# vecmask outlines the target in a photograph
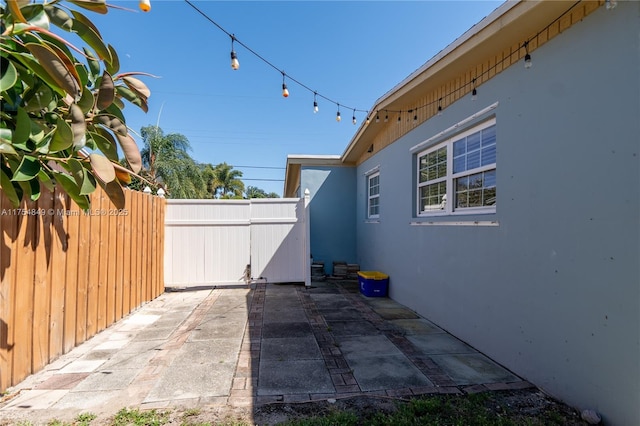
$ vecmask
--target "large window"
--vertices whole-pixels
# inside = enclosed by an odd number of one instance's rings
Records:
[[[417,154],[417,211],[419,216],[459,213],[482,213],[495,211],[496,201],[496,124],[494,118],[444,141]]]
[[[368,175],[367,179],[368,187],[367,217],[370,219],[374,219],[379,218],[380,200],[380,176],[379,172],[377,172],[372,174]]]

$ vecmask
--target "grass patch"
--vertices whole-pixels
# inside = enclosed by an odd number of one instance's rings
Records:
[[[345,411],[336,411],[336,412],[323,416],[316,416],[305,419],[294,420],[283,423],[283,426],[355,426],[360,424],[357,415],[351,412]]]
[[[156,410],[146,411],[141,411],[137,409],[130,410],[123,407],[114,418],[112,424],[114,426],[161,426],[169,422],[169,412],[160,412]]]

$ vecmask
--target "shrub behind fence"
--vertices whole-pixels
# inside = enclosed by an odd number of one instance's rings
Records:
[[[18,383],[148,301],[154,299],[164,291],[163,266],[165,199],[138,192],[125,190],[126,203],[124,209],[117,209],[99,187],[91,196],[91,211],[82,211],[65,193],[45,191],[37,202],[22,203],[16,210],[0,190],[0,391]]]

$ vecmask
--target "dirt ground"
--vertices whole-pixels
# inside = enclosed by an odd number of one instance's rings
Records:
[[[219,408],[207,407],[191,411],[186,410],[172,412],[170,424],[181,425],[222,424],[233,425],[243,424],[252,425],[275,425],[292,420],[323,416],[340,410],[353,412],[362,421],[374,413],[393,413],[399,404],[403,403],[403,398],[375,397],[364,397],[360,396],[336,400],[331,403],[326,400],[300,403],[276,403],[258,407],[251,414],[248,409],[223,410]],[[557,401],[536,389],[525,389],[527,390],[490,392],[484,406],[492,412],[510,420],[516,424],[539,425],[555,424],[562,425],[588,425],[581,418],[577,411]]]

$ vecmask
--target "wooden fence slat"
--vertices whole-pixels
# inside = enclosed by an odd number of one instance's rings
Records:
[[[125,203],[128,213],[124,218],[123,240],[125,244],[123,251],[123,289],[122,293],[123,301],[123,317],[131,312],[131,273],[132,241],[131,225],[132,217],[132,191],[125,191]]]
[[[66,353],[76,346],[76,340],[77,336],[76,329],[81,322],[83,331],[85,327],[84,322],[79,319],[78,305],[79,301],[78,296],[78,280],[81,270],[85,271],[86,269],[80,262],[80,250],[87,248],[85,243],[80,248],[80,224],[81,222],[80,211],[67,195],[64,199],[64,207],[67,232],[67,245],[66,260],[67,264],[65,280],[66,284],[65,299],[63,342],[63,353]],[[86,276],[84,280],[86,283]]]
[[[11,251],[15,244],[17,229],[17,221],[13,216],[13,207],[8,199],[0,191],[0,389],[5,389],[12,384],[12,365],[14,342],[14,323],[13,319],[15,298],[15,272],[11,267],[16,261],[16,250]]]
[[[96,214],[100,224],[100,254],[98,258],[98,282],[97,327],[97,332],[104,330],[107,324],[106,317],[108,299],[107,298],[107,284],[108,266],[109,244],[110,240],[109,235],[110,231],[109,228],[108,211],[112,205],[103,191],[100,195],[101,208]]]
[[[101,196],[96,190],[91,196],[91,210],[92,214],[89,216],[89,220],[91,229],[90,236],[90,260],[88,264],[87,301],[87,321],[86,325],[87,331],[87,338],[95,335],[98,329],[98,314],[99,292],[98,283],[99,279],[100,267],[101,238],[101,228],[100,216],[93,214],[96,209],[101,210]]]
[[[92,240],[91,217],[87,215],[74,203],[71,204],[75,215],[77,213],[79,218],[77,243],[78,247],[77,291],[76,316],[76,330],[75,335],[76,345],[85,342],[90,336],[88,333],[89,288],[90,276],[89,274],[92,262],[91,263],[92,249],[91,238]]]
[[[109,208],[107,212],[107,217],[102,219],[107,222],[109,231],[108,236],[108,251],[106,281],[107,289],[106,296],[106,326],[112,325],[115,320],[116,300],[116,282],[117,248],[117,212],[118,210],[113,203],[109,201]]]
[[[49,338],[48,363],[55,359],[63,353],[65,302],[65,298],[67,282],[66,280],[67,252],[68,248],[67,241],[67,229],[65,229],[64,204],[63,201],[65,194],[57,190],[53,193],[53,210],[46,211],[46,216],[51,222],[49,230],[51,234],[51,253],[49,256],[49,266],[50,274],[49,279],[51,292],[50,303],[49,332]]]

